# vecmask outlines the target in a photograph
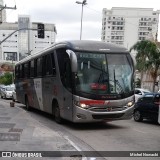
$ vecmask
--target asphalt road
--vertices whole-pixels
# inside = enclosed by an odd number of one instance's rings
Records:
[[[76,124],[66,121],[64,124],[60,125],[55,122],[54,121],[51,116],[47,114],[33,109],[29,114],[33,118],[37,120],[38,122],[51,129],[54,130],[64,137],[69,140],[72,145],[78,150],[83,151],[125,151],[160,151],[160,125],[149,121],[135,122],[133,119],[129,120],[125,120],[109,122],[99,123]],[[120,158],[114,157],[106,157],[107,160],[132,160],[130,159],[137,160],[141,159],[144,160],[156,160],[160,159],[159,157],[132,157],[124,157]],[[25,110],[24,106],[16,102],[16,106],[20,108]],[[104,159],[102,158],[94,158],[94,155],[90,160]],[[3,100],[7,102],[9,103],[9,100]],[[101,155],[101,152],[97,153]]]

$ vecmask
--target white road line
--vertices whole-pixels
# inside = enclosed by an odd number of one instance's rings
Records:
[[[68,140],[69,143],[73,146],[74,146],[76,150],[82,152],[82,150],[72,141],[67,137],[69,136],[64,136],[65,139]],[[89,160],[96,160],[96,158],[92,157],[93,158],[89,158]],[[82,157],[82,160],[87,160],[87,157]]]
[[[139,130],[134,129],[132,130],[145,134],[148,132],[144,132]]]

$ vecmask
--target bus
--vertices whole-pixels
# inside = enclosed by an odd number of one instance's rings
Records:
[[[27,110],[33,108],[52,114],[56,122],[61,123],[63,119],[77,123],[90,122],[108,121],[129,119],[132,118],[134,106],[134,64],[129,51],[125,48],[114,45],[110,43],[106,43],[98,41],[82,40],[74,40],[70,41],[66,41],[53,44],[52,46],[39,52],[29,56],[15,64],[15,81],[17,100],[18,101],[26,105]]]

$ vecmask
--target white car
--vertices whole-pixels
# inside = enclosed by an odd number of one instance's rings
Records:
[[[12,98],[12,93],[14,89],[13,87],[7,86],[1,91],[1,98],[6,98],[4,99],[11,98]]]
[[[137,100],[145,94],[147,93],[151,93],[149,90],[141,88],[135,88],[135,102],[137,102]]]

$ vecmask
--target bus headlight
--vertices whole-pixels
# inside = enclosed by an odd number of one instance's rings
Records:
[[[88,109],[89,107],[89,105],[82,102],[76,101],[74,101],[74,103],[75,105],[84,109]]]
[[[104,105],[105,103],[105,101],[103,100],[79,100],[81,101],[77,101],[73,102],[76,103],[74,104],[82,108],[87,109],[93,106],[95,106]]]
[[[85,109],[89,108],[89,105],[83,104],[85,103],[80,103],[80,107]]]
[[[129,103],[128,101],[127,106],[130,107],[134,105],[134,102],[132,101],[130,102]]]

